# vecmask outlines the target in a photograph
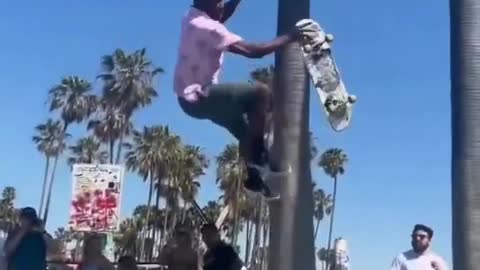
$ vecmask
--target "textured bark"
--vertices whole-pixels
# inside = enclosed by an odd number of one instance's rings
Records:
[[[313,197],[311,184],[309,126],[309,96],[308,79],[299,43],[293,42],[276,54],[275,62],[274,123],[274,142],[271,159],[272,167],[277,170],[286,170],[290,164],[292,168],[292,174],[279,182],[280,186],[281,200],[270,205],[270,215],[271,219],[268,270],[291,270],[295,269],[308,270],[314,270],[315,266],[313,230]],[[278,35],[291,31],[297,21],[309,17],[309,0],[279,0],[278,23]]]
[[[479,22],[480,16],[480,0],[450,0],[451,36],[451,67],[452,145],[452,198],[453,264],[455,270],[477,270],[479,266],[480,250],[480,26]]]

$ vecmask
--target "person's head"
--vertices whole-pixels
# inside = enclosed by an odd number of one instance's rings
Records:
[[[132,256],[128,256],[128,255],[126,256],[121,256],[118,261],[118,270],[137,270],[137,263],[134,257]]]
[[[20,224],[21,227],[25,228],[30,227],[37,224],[38,223],[40,223],[40,221],[37,215],[37,213],[35,209],[31,207],[25,207],[20,210],[19,218]]]
[[[208,246],[206,247],[212,247],[216,245],[221,240],[220,235],[218,229],[215,224],[205,224],[201,229],[202,238],[203,242]]]
[[[426,226],[421,224],[417,224],[416,226],[415,224],[411,237],[412,237],[412,241],[411,242],[413,250],[417,253],[422,253],[428,249],[430,245],[431,241],[433,237],[433,230],[430,228]]]
[[[194,0],[193,6],[196,8],[201,10],[208,14],[211,18],[215,20],[219,20],[222,18],[224,11],[224,0]]]
[[[93,257],[97,256],[102,255],[102,248],[103,250],[101,236],[98,234],[94,233],[87,236],[84,241],[83,248],[83,253],[84,257]]]

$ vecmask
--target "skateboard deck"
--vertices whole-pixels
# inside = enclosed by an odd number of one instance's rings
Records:
[[[305,19],[298,22],[296,26],[302,34],[302,50],[306,67],[310,75],[313,84],[316,89],[329,123],[333,130],[337,131],[341,131],[349,126],[352,114],[353,105],[356,101],[356,97],[348,93],[342,80],[342,78],[331,51],[331,44],[333,41],[333,36],[326,33],[318,23],[310,19]]]

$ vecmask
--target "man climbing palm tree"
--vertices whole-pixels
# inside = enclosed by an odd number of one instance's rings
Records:
[[[259,58],[274,52],[293,40],[298,36],[297,31],[278,37],[271,42],[261,43],[250,43],[228,30],[223,23],[230,18],[241,0],[231,0],[225,4],[223,0],[194,0],[193,5],[183,19],[181,29],[181,38],[174,80],[174,87],[180,106],[186,114],[194,118],[210,120],[214,123],[225,128],[239,141],[241,154],[247,163],[248,175],[244,185],[248,190],[262,193],[266,196],[271,196],[270,190],[264,183],[258,170],[254,168],[253,164],[262,166],[266,163],[263,139],[265,128],[265,119],[270,97],[269,90],[266,85],[256,84],[218,84],[218,77],[222,67],[224,51],[230,52],[249,58]]]

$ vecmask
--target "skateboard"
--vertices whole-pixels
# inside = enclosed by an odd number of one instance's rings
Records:
[[[331,45],[333,41],[333,35],[327,34],[319,24],[313,20],[309,19],[304,19],[297,22],[296,26],[302,34],[302,50],[306,67],[310,75],[313,84],[316,89],[330,125],[334,131],[341,131],[349,126],[351,118],[353,105],[356,101],[356,97],[348,93],[343,82],[338,68],[333,57],[331,49]]]

